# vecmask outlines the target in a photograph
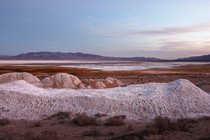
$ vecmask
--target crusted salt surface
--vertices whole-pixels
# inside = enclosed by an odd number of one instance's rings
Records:
[[[22,72],[18,73],[19,72],[15,72],[11,73],[8,73],[0,75],[0,84],[5,83],[20,80],[24,80],[31,84],[36,86],[39,87],[50,88],[48,87],[55,88],[61,88],[79,89],[94,88],[98,89],[109,88],[117,87],[123,85],[122,82],[114,78],[109,77],[105,79],[86,79],[86,84],[82,83],[82,81],[77,77],[73,75],[66,73],[58,73],[56,74],[45,78],[40,81],[39,79],[31,74],[26,72]]]
[[[185,118],[190,118],[206,116],[210,116],[210,95],[200,89],[187,80],[181,79],[168,83],[152,83],[137,85],[133,85],[126,87],[121,87],[106,89],[85,89],[81,90],[67,89],[45,89],[36,87],[22,80],[3,84],[0,84],[0,109],[0,118],[19,119],[26,119],[30,120],[39,119],[58,112],[59,111],[70,111],[74,113],[79,112],[85,112],[90,115],[93,115],[97,113],[104,113],[111,116],[116,115],[126,115],[129,120],[149,121],[153,119],[157,116],[166,116],[172,119]]]
[[[84,81],[88,84],[87,88],[94,89],[98,89],[111,88],[121,86],[124,84],[122,82],[114,78],[109,77],[105,79],[87,79]]]
[[[77,89],[81,87],[82,85],[82,84],[79,78],[73,75],[65,73],[58,73],[58,74],[48,77],[42,80],[43,85],[48,87],[61,88],[68,88]]]
[[[19,80],[24,80],[31,84],[35,84],[33,85],[39,84],[40,80],[36,77],[29,73],[25,72],[11,72],[13,73],[8,73],[0,75],[0,83],[5,83],[14,81]]]

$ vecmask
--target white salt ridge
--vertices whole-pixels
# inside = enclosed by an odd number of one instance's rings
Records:
[[[188,80],[181,79],[168,83],[152,83],[137,85],[133,85],[126,87],[121,87],[106,89],[85,89],[81,90],[67,89],[45,89],[34,86],[22,80],[8,83],[0,84],[0,108],[4,107],[4,109],[0,109],[0,118],[19,119],[23,119],[32,120],[41,119],[45,117],[56,113],[60,111],[70,111],[74,113],[81,112],[85,112],[89,115],[93,115],[97,113],[104,113],[111,116],[118,115],[126,115],[129,120],[149,121],[158,116],[166,116],[172,119],[185,118],[195,118],[205,116],[210,116],[210,95],[205,92],[194,85]]]

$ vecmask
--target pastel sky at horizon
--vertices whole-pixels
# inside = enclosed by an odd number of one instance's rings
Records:
[[[136,57],[134,56],[156,57],[166,59],[172,59],[200,55],[210,54],[210,0],[125,0],[37,0],[0,0],[0,55],[16,55],[21,53],[45,51],[62,52],[79,52],[103,55],[108,56],[113,56]]]

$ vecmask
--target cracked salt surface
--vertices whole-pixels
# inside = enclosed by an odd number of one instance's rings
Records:
[[[67,89],[49,89],[39,88],[22,80],[1,84],[0,85],[0,108],[4,108],[5,111],[0,110],[0,118],[36,120],[54,114],[60,111],[70,111],[74,113],[81,112],[85,112],[89,115],[93,115],[99,113],[107,114],[111,116],[118,115],[126,115],[129,120],[149,121],[158,116],[166,116],[172,119],[185,118],[192,118],[206,116],[210,116],[210,95],[197,87],[189,81],[184,79],[180,79],[169,83],[151,83],[136,85],[132,85],[125,87],[121,87],[106,89],[85,89],[81,90]]]

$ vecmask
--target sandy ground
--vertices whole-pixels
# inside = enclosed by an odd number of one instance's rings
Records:
[[[61,117],[61,118],[42,120],[38,122],[30,122],[22,120],[16,121],[10,120],[11,122],[7,125],[2,125],[0,120],[0,140],[81,140],[121,140],[136,140],[140,139],[151,140],[155,140],[159,139],[164,140],[174,140],[178,139],[187,140],[210,140],[210,119],[208,118],[201,119],[187,122],[187,130],[168,130],[161,132],[157,132],[156,128],[154,129],[146,129],[148,124],[144,123],[134,122],[125,122],[125,124],[120,126],[108,126],[99,124],[99,125],[78,126],[78,125],[73,123],[69,120]],[[97,79],[109,77],[117,78],[127,85],[134,84],[138,84],[152,82],[168,82],[176,80],[181,78],[189,80],[202,89],[210,94],[210,65],[198,66],[182,66],[169,69],[156,69],[133,71],[104,71],[83,69],[73,68],[65,68],[53,66],[0,66],[0,74],[11,72],[27,72],[31,73],[35,75],[41,79],[44,77],[58,73],[63,72],[76,75],[81,79]],[[180,124],[186,124],[184,122]]]

